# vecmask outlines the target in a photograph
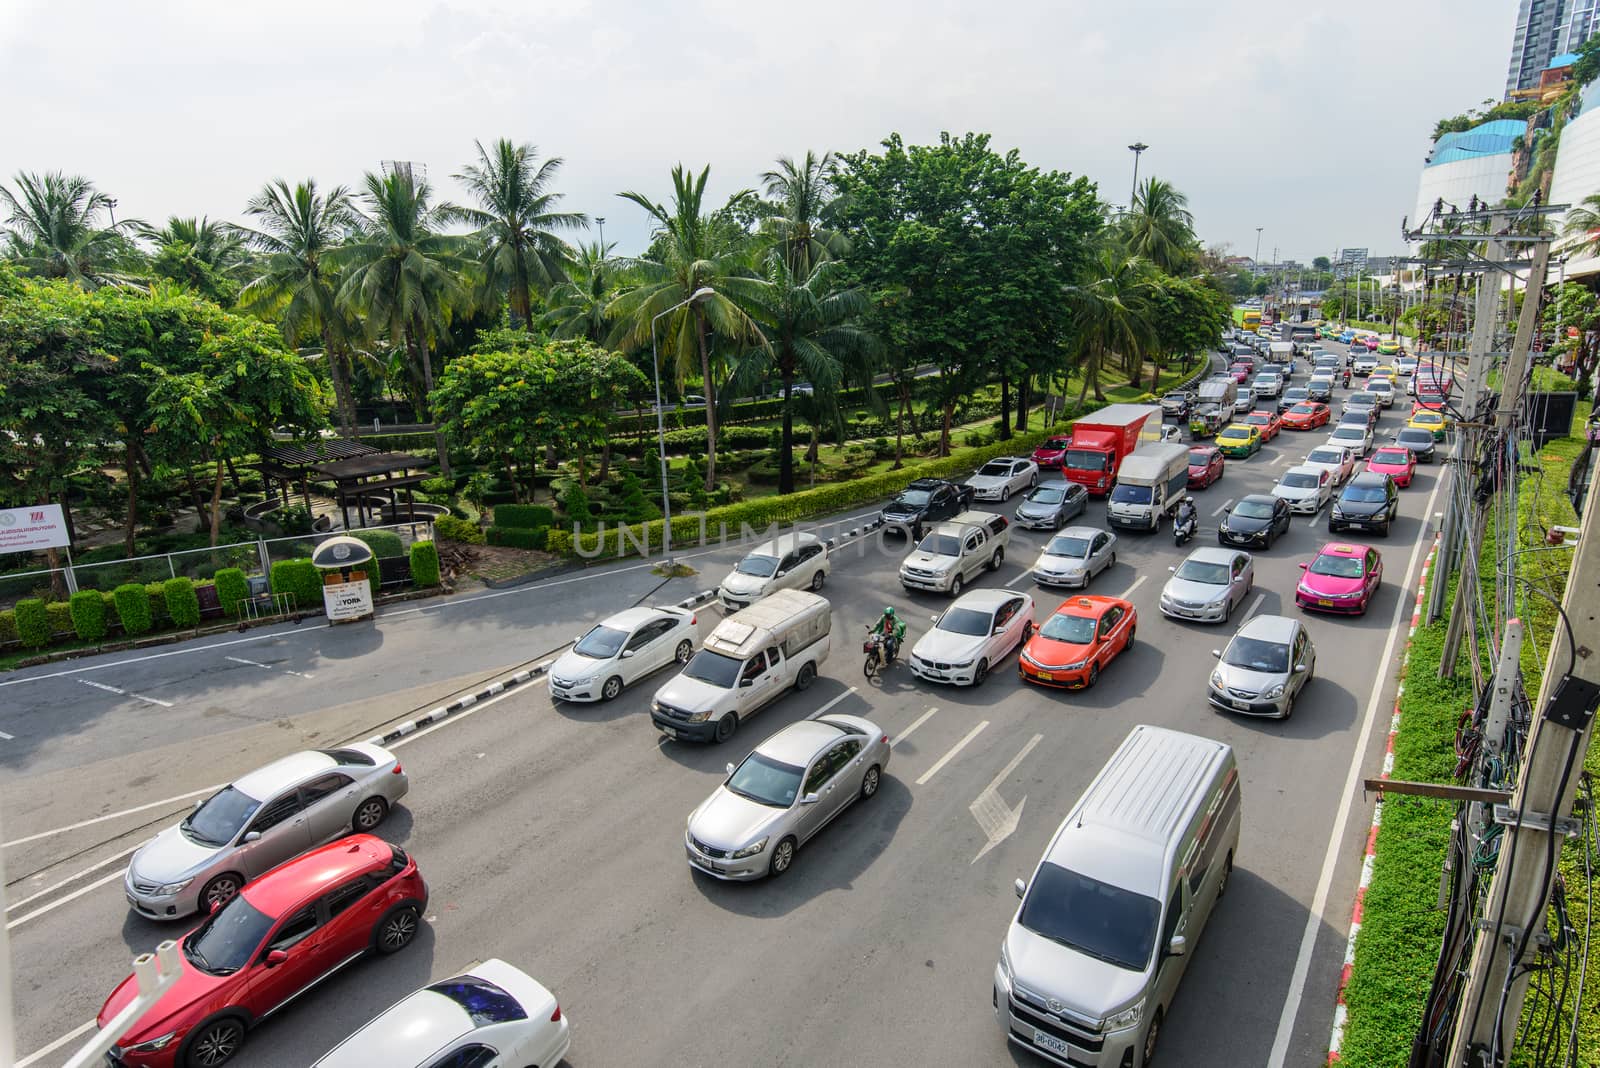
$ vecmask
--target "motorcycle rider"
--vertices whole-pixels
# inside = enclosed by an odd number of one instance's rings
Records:
[[[1186,494],[1181,500],[1177,511],[1176,524],[1179,529],[1191,526],[1197,523],[1198,517],[1197,510],[1191,496]]]
[[[884,641],[883,663],[893,662],[896,657],[899,646],[905,636],[906,624],[897,617],[894,606],[886,606],[878,621],[871,629],[871,633],[883,635]]]

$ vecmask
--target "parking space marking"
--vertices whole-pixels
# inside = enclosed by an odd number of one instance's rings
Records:
[[[10,931],[31,920],[48,913],[113,881],[123,879],[124,873],[119,870],[111,873],[51,902],[8,922],[5,930]]]
[[[155,808],[174,804],[220,790],[224,784],[217,784],[172,797],[113,812],[12,840],[0,842],[0,848],[7,848],[39,840],[63,833]]]
[[[39,1061],[93,1029],[98,1021],[91,1019],[26,1057],[16,1062],[15,1068],[25,1068]]]
[[[1230,498],[1210,514],[1214,517],[1220,515],[1228,509],[1234,501]]]
[[[1020,575],[1004,585],[1005,589],[1014,589],[1016,585],[1032,578],[1032,571],[1029,569],[1023,571]]]
[[[1145,582],[1148,576],[1144,575],[1140,575],[1130,586],[1119,595],[1124,600],[1131,598],[1132,594]]]
[[[14,910],[72,884],[92,872],[129,856],[145,843],[141,842],[78,871],[48,887],[43,888],[17,901],[7,905],[5,911],[9,913]]]
[[[1245,620],[1247,621],[1252,618],[1264,600],[1266,592],[1258,593],[1245,614]]]
[[[313,675],[285,668],[280,668],[270,664],[230,655],[225,657],[226,660],[271,671],[277,671],[305,679],[313,679]]]
[[[167,708],[173,708],[173,703],[130,692],[113,686],[81,678],[77,680],[82,684],[121,696],[128,697],[144,702]]]
[[[989,721],[983,720],[976,725],[926,772],[916,780],[916,785],[925,785],[939,771],[954,758],[980,733],[989,726]]]
[[[836,705],[848,698],[856,693],[858,688],[855,686],[850,686],[847,690],[837,696],[826,703],[813,714],[817,716],[824,714]]]
[[[930,707],[897,736],[893,738],[890,744],[892,748],[903,741],[928,720],[938,711],[938,707]]]

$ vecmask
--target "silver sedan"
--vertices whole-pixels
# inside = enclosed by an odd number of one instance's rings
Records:
[[[176,919],[226,903],[252,878],[315,847],[354,832],[371,833],[408,789],[408,779],[393,753],[369,743],[356,743],[337,749],[303,751],[281,759],[239,779],[200,803],[179,825],[165,829],[134,853],[124,879],[127,901],[134,910],[151,919]]]
[[[890,756],[890,739],[878,726],[862,717],[827,713],[792,724],[766,739],[738,765],[727,764],[728,778],[688,818],[685,839],[686,856],[692,869],[725,880],[746,881],[783,874],[791,868],[797,849],[855,801],[876,795]]]

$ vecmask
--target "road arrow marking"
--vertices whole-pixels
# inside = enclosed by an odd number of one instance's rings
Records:
[[[1043,735],[1035,734],[968,807],[986,837],[986,844],[970,863],[974,864],[1017,829],[1026,800],[1025,795],[1014,808],[1008,807],[998,793],[998,786],[1007,779],[1042,739]]]

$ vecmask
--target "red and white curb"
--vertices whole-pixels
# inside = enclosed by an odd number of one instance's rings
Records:
[[[1359,882],[1354,902],[1338,989],[1327,1063],[1331,1065],[1338,1062],[1348,1013],[1345,994],[1353,969],[1356,940],[1363,921],[1365,895],[1372,879],[1377,840],[1382,819],[1384,802],[1381,795],[1376,802],[1367,838]],[[1428,577],[1438,549],[1439,539],[1437,534],[1419,573],[1416,595],[1399,672],[1399,678],[1380,778],[1389,779],[1394,765],[1394,744],[1401,720],[1400,706],[1413,638],[1422,621],[1424,594]]]

